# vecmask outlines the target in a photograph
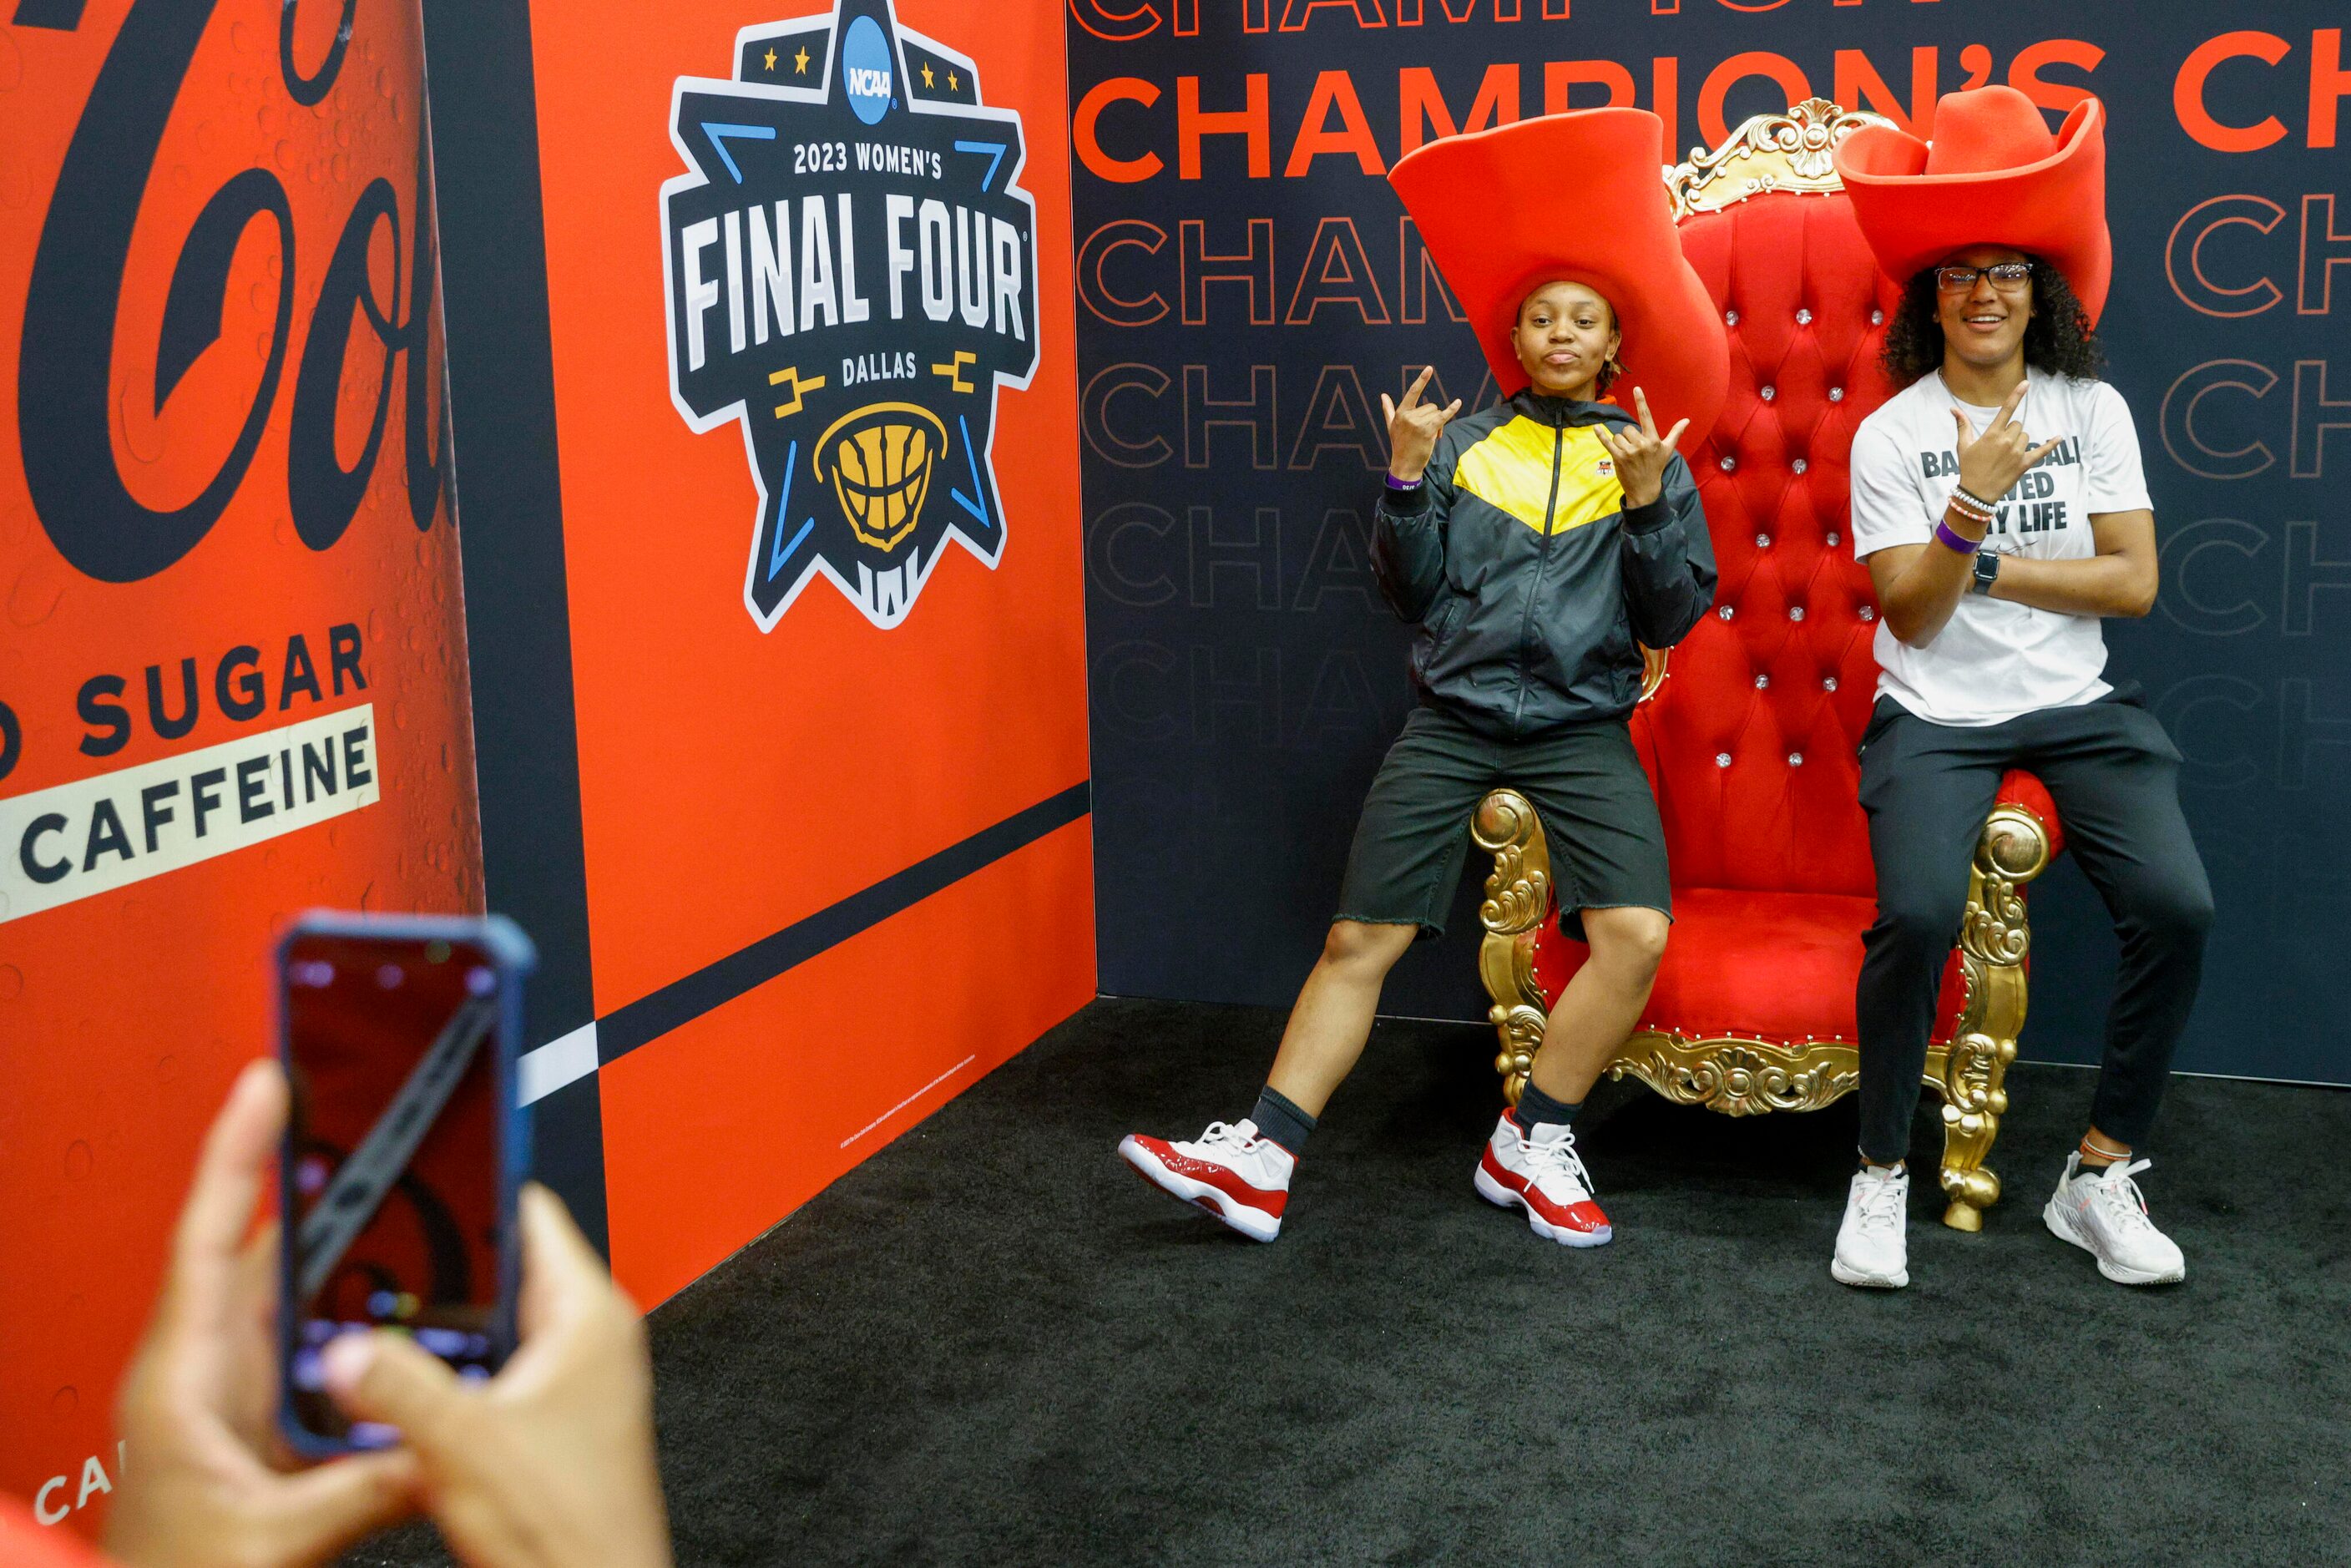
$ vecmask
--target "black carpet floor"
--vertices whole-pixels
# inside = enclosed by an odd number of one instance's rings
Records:
[[[1914,1183],[1909,1290],[1857,1293],[1825,1272],[1855,1142],[1852,1100],[1818,1113],[1737,1120],[1667,1105],[1634,1084],[1602,1086],[1579,1131],[1617,1240],[1592,1252],[1556,1248],[1473,1197],[1468,1175],[1498,1103],[1490,1032],[1458,1025],[1384,1020],[1308,1152],[1279,1243],[1251,1244],[1138,1181],[1113,1153],[1132,1128],[1181,1136],[1248,1112],[1281,1024],[1267,1010],[1101,1000],[872,1159],[652,1318],[663,1465],[682,1564],[885,1563],[2310,1563],[2351,1562],[2351,1198],[2341,1159],[2351,1093],[2185,1078],[2174,1083],[2142,1186],[2190,1262],[2183,1285],[2131,1291],[2043,1229],[2038,1213],[2085,1115],[2094,1078],[2080,1069],[2019,1066],[1993,1163],[2008,1190],[1978,1237],[1946,1230],[1932,1180]],[[353,1563],[445,1561],[421,1528],[363,1547]],[[1931,1102],[1917,1124],[1915,1162],[1935,1160]]]

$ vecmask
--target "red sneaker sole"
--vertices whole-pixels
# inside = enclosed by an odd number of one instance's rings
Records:
[[[1210,1186],[1166,1169],[1147,1148],[1131,1135],[1118,1147],[1122,1159],[1142,1178],[1153,1186],[1210,1215],[1233,1230],[1259,1242],[1271,1242],[1278,1236],[1281,1220],[1236,1202]]]
[[[1480,1197],[1500,1208],[1523,1210],[1531,1230],[1540,1238],[1573,1248],[1593,1248],[1608,1244],[1613,1239],[1613,1226],[1604,1226],[1588,1232],[1549,1224],[1522,1196],[1504,1186],[1489,1175],[1481,1165],[1475,1174],[1475,1186]]]

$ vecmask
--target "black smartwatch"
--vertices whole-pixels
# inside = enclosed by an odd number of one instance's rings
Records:
[[[1973,559],[1973,580],[1972,591],[1978,595],[1989,595],[1998,576],[2001,559],[2001,553],[1989,549],[1982,549],[1976,552]]]

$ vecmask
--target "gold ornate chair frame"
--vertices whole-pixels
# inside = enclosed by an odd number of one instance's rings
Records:
[[[1966,997],[1950,1041],[1929,1048],[1923,1082],[1941,1097],[1945,1138],[1939,1181],[1949,1200],[1943,1222],[1961,1231],[1977,1231],[2001,1191],[1998,1176],[1984,1165],[2009,1103],[2004,1082],[2026,1013],[2029,926],[2022,889],[2050,863],[2051,838],[2038,817],[2021,805],[2003,802],[1989,815],[1974,855],[1959,942]],[[1481,801],[1473,824],[1474,841],[1495,858],[1482,905],[1480,968],[1501,1046],[1496,1063],[1508,1102],[1516,1103],[1546,1027],[1547,1010],[1534,971],[1535,941],[1552,909],[1552,874],[1543,830],[1529,800],[1505,788]],[[1631,1074],[1670,1101],[1737,1115],[1817,1109],[1858,1088],[1858,1048],[1844,1039],[1778,1042],[1752,1037],[1689,1038],[1670,1030],[1643,1030],[1604,1069],[1613,1081]],[[1719,209],[1769,192],[1821,192],[1839,190],[1829,150],[1852,127],[1877,120],[1814,98],[1781,115],[1754,116],[1715,152],[1699,151],[1665,174],[1677,217]],[[1667,654],[1648,650],[1641,701],[1650,701],[1667,679]]]
[[[1942,1098],[1945,1142],[1939,1183],[1950,1199],[1943,1221],[1960,1231],[1980,1230],[1982,1210],[1998,1200],[2001,1184],[1985,1162],[2009,1103],[2004,1081],[2026,1013],[2029,926],[2021,888],[2046,869],[2051,841],[2038,818],[2020,805],[2001,804],[1991,812],[1976,848],[1960,937],[1966,998],[1951,1040],[1928,1051],[1923,1082]],[[1546,837],[1531,803],[1516,790],[1502,789],[1485,797],[1473,821],[1474,841],[1495,858],[1479,913],[1484,927],[1479,966],[1502,1048],[1496,1061],[1507,1100],[1515,1104],[1544,1032],[1548,1014],[1534,972],[1535,939],[1552,912],[1552,883]],[[1858,1047],[1842,1040],[1779,1043],[1754,1037],[1693,1039],[1666,1030],[1637,1030],[1604,1071],[1614,1081],[1631,1074],[1670,1101],[1736,1115],[1817,1109],[1858,1088]]]

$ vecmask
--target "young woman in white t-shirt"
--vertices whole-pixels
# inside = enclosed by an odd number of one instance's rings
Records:
[[[1862,742],[1862,801],[1868,814],[1879,897],[1858,989],[1862,1167],[1854,1177],[1831,1270],[1844,1283],[1890,1289],[1907,1284],[1907,1153],[1942,973],[1961,917],[1971,855],[2004,770],[2026,768],[2050,789],[2074,856],[2115,915],[2122,957],[2089,1127],[2043,1214],[2052,1231],[2094,1253],[2105,1278],[2135,1285],[2184,1278],[2181,1250],[2155,1227],[2133,1177],[2197,991],[2212,894],[2178,801],[2179,753],[2132,684],[2109,684],[2100,620],[2147,614],[2158,592],[2158,546],[2131,415],[2119,394],[2103,382],[2089,316],[2058,268],[2020,249],[1984,244],[1956,250],[1912,277],[1886,340],[1886,364],[1905,389],[1863,422],[1851,452],[1852,528],[1879,599],[1879,700]]]

